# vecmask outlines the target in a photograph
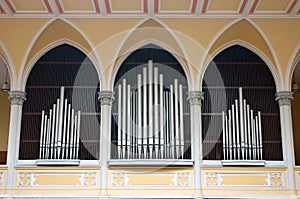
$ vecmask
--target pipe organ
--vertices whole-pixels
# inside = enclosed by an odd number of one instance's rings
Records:
[[[239,99],[236,99],[230,110],[228,110],[228,113],[222,112],[222,118],[223,140],[223,160],[263,160],[262,145],[262,135],[261,114],[260,110],[255,117],[253,110],[250,110],[250,107],[243,98],[242,88],[239,86]]]
[[[77,113],[71,108],[71,104],[68,104],[68,100],[64,98],[64,87],[61,87],[60,93],[60,97],[54,105],[53,103],[53,108],[49,110],[49,115],[46,115],[44,109],[42,112],[41,126],[40,137],[40,144],[39,159],[41,160],[45,159],[58,160],[70,159],[75,160],[80,158],[78,156],[79,152],[80,123],[81,113],[79,110]]]
[[[183,158],[184,150],[183,102],[183,88],[176,78],[169,88],[164,87],[164,77],[159,72],[158,68],[153,66],[151,59],[146,67],[143,68],[142,73],[137,75],[137,87],[135,88],[128,84],[126,78],[117,86],[118,98],[118,116],[117,122],[118,128],[117,137],[118,135],[117,148],[117,159],[179,159]]]

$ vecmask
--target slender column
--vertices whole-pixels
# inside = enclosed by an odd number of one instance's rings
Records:
[[[14,168],[17,163],[19,151],[20,135],[21,126],[22,110],[23,103],[26,99],[26,93],[22,91],[12,91],[10,92],[9,93],[9,98],[11,101],[11,108],[9,134],[8,141],[7,164],[8,168],[7,173],[7,181],[6,188],[11,190],[14,186],[14,176],[15,178]]]
[[[111,91],[101,91],[98,93],[99,97],[98,98],[100,102],[101,106],[101,113],[100,140],[100,153],[101,174],[101,182],[100,184],[101,188],[106,188],[108,187],[107,182],[108,184],[107,178],[108,180],[108,162],[110,158],[111,136],[111,113],[112,103],[114,99],[114,93]]]
[[[295,162],[293,140],[292,122],[291,109],[291,100],[293,100],[293,93],[288,91],[280,91],[275,94],[276,98],[274,99],[279,103],[280,109],[280,114],[282,142],[283,156],[285,164],[287,168],[287,188],[290,189],[295,190],[296,186],[295,185],[295,181],[294,170]]]
[[[203,92],[199,91],[190,91],[189,93],[188,91],[188,96],[187,100],[189,101],[190,105],[190,112],[191,128],[190,126],[191,132],[191,139],[192,157],[194,161],[194,179],[195,189],[201,189],[201,175],[202,155],[202,144],[201,146],[202,139],[201,130],[202,126],[201,121],[201,103],[203,99]]]

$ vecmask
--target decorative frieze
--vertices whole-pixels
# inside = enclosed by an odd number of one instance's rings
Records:
[[[295,98],[293,98],[293,93],[289,91],[281,91],[279,92],[278,92],[274,95],[276,96],[275,100],[278,102],[280,106],[288,105],[289,106],[291,105],[291,101]]]
[[[153,186],[164,187],[168,186],[177,187],[186,187],[190,186],[190,175],[192,175],[188,172],[178,172],[174,173],[168,172],[155,173],[139,172],[114,172],[111,176],[111,185],[114,187],[130,187],[135,186],[133,187],[144,186],[142,187],[149,186]]]
[[[187,100],[190,104],[191,106],[196,105],[202,106],[201,105],[204,98],[204,92],[198,91],[191,91],[187,93],[188,95]]]
[[[22,91],[10,91],[9,94],[9,99],[11,100],[11,104],[14,105],[23,105],[23,102],[26,101],[26,93]]]
[[[73,186],[90,187],[97,186],[98,177],[97,172],[41,172],[37,171],[39,172],[21,172],[17,173],[17,186],[22,187],[30,187],[49,186],[53,187],[54,186]]]
[[[99,92],[98,93],[98,100],[100,101],[101,105],[105,105],[112,106],[112,105],[114,98],[114,92],[110,91],[101,91]]]
[[[3,185],[4,177],[4,173],[2,172],[0,172],[0,186]]]
[[[232,172],[206,172],[204,175],[205,186],[208,187],[242,187],[240,186],[247,187],[259,186],[268,187],[284,187],[284,173],[280,172],[243,172],[245,173],[239,172],[234,173]]]

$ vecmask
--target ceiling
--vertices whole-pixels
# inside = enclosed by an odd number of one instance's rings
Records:
[[[134,17],[138,18],[151,17],[200,17],[272,17],[300,17],[300,0],[0,0],[0,18],[29,17],[43,17],[47,18],[56,17],[68,18],[75,17],[94,17],[98,18],[113,17]]]

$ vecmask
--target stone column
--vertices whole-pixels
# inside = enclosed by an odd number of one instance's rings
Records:
[[[276,98],[274,99],[279,103],[280,109],[280,116],[282,141],[283,157],[285,165],[287,168],[287,188],[293,190],[295,190],[296,186],[295,185],[294,168],[295,164],[293,135],[292,125],[291,106],[291,100],[293,100],[293,93],[288,91],[280,91],[275,94]]]
[[[101,175],[101,181],[100,185],[102,189],[105,189],[109,186],[107,185],[108,179],[108,162],[110,158],[111,150],[111,117],[112,103],[114,99],[114,93],[111,91],[101,91],[98,93],[99,97],[98,98],[100,102],[101,106],[101,110],[100,137],[100,153]]]
[[[196,191],[196,195],[201,193],[201,191],[200,191],[202,187],[201,182],[201,177],[202,155],[202,143],[201,145],[202,139],[201,131],[202,126],[201,122],[201,106],[203,98],[203,92],[199,91],[190,91],[189,93],[188,91],[188,96],[187,100],[189,101],[190,105],[190,114],[191,128],[190,126],[191,132],[191,138],[192,158],[194,161],[194,184]],[[201,198],[201,196],[197,197],[195,198]]]
[[[9,129],[8,145],[7,160],[7,167],[8,165],[7,174],[7,179],[6,188],[11,190],[14,186],[14,176],[15,178],[14,168],[17,162],[19,154],[20,136],[21,125],[22,111],[23,102],[26,100],[26,93],[22,91],[10,91],[9,94],[9,98],[11,102],[10,124]]]

